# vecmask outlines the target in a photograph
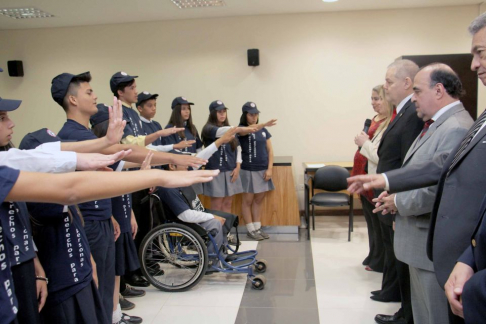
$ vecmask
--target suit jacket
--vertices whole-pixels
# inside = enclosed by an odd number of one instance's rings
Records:
[[[401,167],[405,158],[407,152],[417,136],[421,131],[423,127],[423,121],[417,117],[415,105],[410,99],[400,111],[384,132],[381,139],[378,149],[378,153],[379,159],[377,167],[377,173],[381,173],[392,170],[397,169]],[[392,226],[393,218],[388,215],[382,215],[378,212],[378,218],[386,225]]]
[[[387,173],[391,192],[405,191],[432,185],[438,182],[438,187],[431,218],[427,244],[427,255],[434,263],[435,272],[440,285],[444,285],[457,260],[467,246],[471,235],[477,223],[479,209],[486,187],[486,169],[483,164],[486,159],[486,126],[472,140],[458,162],[447,177],[448,170],[451,165],[455,155],[459,148],[460,144],[449,154],[444,153],[431,160]]]
[[[430,271],[434,271],[433,263],[428,259],[426,252],[427,239],[430,220],[430,214],[433,208],[437,189],[437,185],[419,189],[398,193],[396,197],[396,204],[399,212],[396,217],[396,224],[394,248],[397,259],[414,267]],[[438,118],[430,127],[423,137],[418,136],[407,153],[403,167],[429,160],[444,153],[448,153],[457,146],[474,122],[462,104],[458,103],[452,107]]]
[[[486,218],[484,217],[486,213],[486,195],[483,201],[479,213],[479,220],[469,242],[468,246],[458,261],[468,264],[476,272],[466,284],[463,291],[462,299],[464,310],[465,323],[482,323],[486,317],[486,309],[485,305],[486,301]]]

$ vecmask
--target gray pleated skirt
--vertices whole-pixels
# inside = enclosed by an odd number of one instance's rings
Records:
[[[241,179],[239,176],[233,184],[231,181],[231,171],[225,171],[227,172],[222,172],[210,182],[203,183],[203,195],[210,197],[217,197],[215,198],[223,197],[227,197],[244,192],[243,191]]]
[[[244,193],[259,193],[274,190],[275,187],[271,178],[268,182],[264,180],[264,176],[265,170],[259,171],[254,171],[240,170],[240,176]]]

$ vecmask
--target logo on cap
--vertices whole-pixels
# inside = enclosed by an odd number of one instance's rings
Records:
[[[125,72],[120,72],[121,75],[125,76],[129,75]]]
[[[102,104],[106,107],[110,107],[108,105],[104,104]]]
[[[184,97],[181,97],[182,100],[186,101],[188,100]]]
[[[217,103],[218,105],[222,105],[224,103],[222,101],[218,100]]]
[[[252,103],[249,105],[253,108],[254,108],[257,106],[253,103]]]
[[[149,92],[145,91],[144,90],[143,94],[147,95],[151,94]]]
[[[48,128],[47,131],[48,135],[50,135],[52,137],[56,137],[56,134],[50,130]]]

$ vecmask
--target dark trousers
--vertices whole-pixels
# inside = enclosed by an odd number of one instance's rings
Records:
[[[412,306],[411,299],[411,291],[410,280],[409,265],[400,261],[397,258],[395,263],[399,285],[400,291],[401,303],[403,312],[402,317],[410,324],[414,323],[413,318]],[[394,238],[394,232],[392,228],[392,245]]]
[[[383,275],[381,291],[381,296],[388,299],[395,300],[401,300],[400,289],[396,265],[397,260],[394,253],[393,242],[393,238],[394,232],[392,226],[389,226],[380,221],[380,227],[382,235],[384,251],[385,256],[384,259]]]
[[[91,251],[91,253],[96,264],[98,280],[98,290],[106,316],[110,320],[109,323],[111,324],[113,309],[113,300],[115,277],[115,246],[113,225],[111,219],[100,221],[85,221],[85,225],[84,227]]]
[[[385,254],[384,251],[382,234],[380,226],[380,222],[376,214],[373,213],[374,205],[370,202],[363,196],[360,196],[361,201],[364,215],[367,225],[368,230],[369,246],[370,250],[367,259],[367,265],[375,271],[379,272],[383,272],[384,262],[384,258]]]
[[[36,281],[35,268],[33,258],[19,265],[11,267],[12,276],[15,288],[15,292],[18,302],[18,307],[17,320],[19,324],[40,324],[40,318],[38,308]]]

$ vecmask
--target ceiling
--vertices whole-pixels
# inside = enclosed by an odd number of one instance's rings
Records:
[[[125,22],[134,22],[221,17],[279,14],[339,11],[368,10],[415,8],[442,6],[476,5],[483,2],[479,0],[342,0],[332,3],[325,3],[321,0],[224,0],[227,6],[221,7],[184,9],[179,9],[169,0],[33,0],[0,0],[0,9],[34,7],[54,15],[54,18],[34,19],[14,19],[0,15],[0,30],[11,29],[19,29],[114,24]]]

